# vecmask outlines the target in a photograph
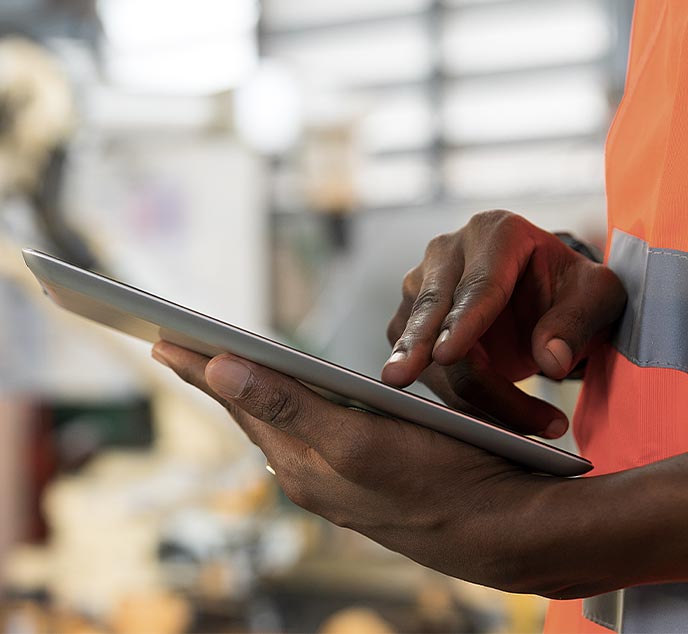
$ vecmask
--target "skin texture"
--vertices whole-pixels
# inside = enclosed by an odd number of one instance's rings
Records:
[[[505,460],[457,440],[413,424],[332,404],[295,380],[229,354],[210,359],[162,341],[153,348],[153,357],[222,404],[267,458],[287,496],[299,506],[364,535],[427,566],[456,577],[513,592],[527,592],[555,598],[588,596],[635,584],[688,579],[688,545],[683,537],[688,516],[688,459],[684,456],[613,476],[570,480],[534,475]],[[569,364],[572,368],[622,309],[624,296],[610,300],[617,279],[595,265],[588,265],[551,235],[501,212],[480,217],[466,234],[442,240],[452,252],[454,274],[431,254],[405,284],[405,299],[389,330],[404,333],[394,349],[406,357],[385,367],[386,380],[402,384],[420,375],[451,402],[457,402],[456,376],[477,372],[478,378],[457,382],[466,386],[485,381],[504,389],[506,401],[537,409],[545,407],[509,392],[508,382],[540,370],[559,378],[568,370],[548,356],[546,345],[553,338],[566,342],[572,352]],[[424,288],[436,288],[441,300],[415,302],[424,294]],[[443,326],[448,326],[450,336],[441,344],[436,343]]]
[[[404,278],[402,301],[387,330],[393,352],[382,373],[382,380],[403,388],[419,378],[449,405],[460,406],[457,396],[521,432],[555,438],[564,434],[569,424],[564,414],[554,407],[519,390],[513,383],[540,372],[553,379],[563,379],[598,344],[607,338],[610,325],[620,317],[626,300],[625,291],[613,272],[568,248],[555,236],[536,227],[521,217],[501,210],[475,215],[465,227],[452,234],[439,235],[429,243],[423,261]]]

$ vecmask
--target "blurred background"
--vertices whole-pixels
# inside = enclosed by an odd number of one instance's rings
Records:
[[[398,305],[402,275],[419,261],[430,237],[462,226],[475,211],[508,207],[550,230],[568,230],[603,247],[605,231],[603,145],[607,129],[623,90],[632,0],[0,0],[0,630],[13,634],[237,632],[535,632],[540,628],[545,603],[535,597],[511,596],[443,577],[294,508],[264,469],[264,458],[244,439],[221,409],[149,360],[149,347],[61,312],[46,301],[21,261],[20,247],[36,247],[374,376],[388,355],[385,326]],[[524,387],[572,411],[578,385],[533,380]]]

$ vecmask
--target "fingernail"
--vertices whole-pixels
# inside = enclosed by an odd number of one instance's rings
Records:
[[[166,367],[171,368],[169,363],[165,357],[154,347],[151,351],[151,357],[156,361]]]
[[[559,438],[565,434],[568,428],[568,422],[564,419],[555,419],[547,426],[543,433],[543,436],[550,439],[554,439]]]
[[[449,339],[449,337],[450,333],[448,329],[444,329],[440,334],[437,339],[434,348],[435,351],[438,348]]]
[[[221,395],[231,398],[235,398],[241,395],[244,391],[248,383],[251,376],[251,371],[247,366],[233,359],[223,358],[214,361],[209,365],[207,373],[207,379],[211,388]]]
[[[547,343],[545,347],[552,355],[564,372],[570,372],[573,356],[571,349],[565,341],[558,338],[554,338]]]
[[[402,351],[395,351],[389,358],[386,364],[391,364],[403,361],[406,357],[406,353]]]

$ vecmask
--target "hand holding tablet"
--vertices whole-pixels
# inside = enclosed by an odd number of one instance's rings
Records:
[[[332,394],[334,400],[348,399],[369,409],[443,433],[491,452],[523,466],[532,471],[563,476],[576,476],[592,469],[590,461],[463,412],[457,411],[260,336],[196,312],[122,283],[79,268],[41,252],[28,249],[24,251],[25,261],[50,297],[63,308],[102,324],[153,343],[164,340],[208,358],[228,353],[266,367]]]

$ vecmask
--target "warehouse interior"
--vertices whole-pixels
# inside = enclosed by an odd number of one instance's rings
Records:
[[[546,602],[538,597],[509,595],[443,576],[293,506],[265,468],[265,458],[243,435],[222,408],[151,361],[150,346],[72,316],[47,302],[21,258],[22,247],[38,248],[376,378],[390,351],[384,331],[399,302],[402,277],[420,260],[431,237],[463,226],[474,212],[510,208],[548,230],[566,230],[603,248],[605,238],[604,141],[623,91],[633,2],[626,0],[163,0],[0,0],[0,621],[3,631],[19,634],[287,632],[427,632],[522,633],[540,631]],[[534,378],[524,388],[572,412],[579,385]],[[568,436],[560,444],[576,449]]]

